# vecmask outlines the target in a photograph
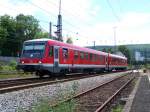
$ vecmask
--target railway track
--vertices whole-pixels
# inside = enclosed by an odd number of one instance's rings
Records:
[[[71,98],[67,99],[64,101],[57,103],[53,105],[51,105],[53,109],[55,107],[57,108],[58,105],[62,103],[67,102],[72,100],[75,101],[75,107],[74,112],[99,112],[103,111],[103,110],[112,100],[114,98],[120,93],[122,89],[128,85],[135,77],[135,76],[129,73],[126,75],[117,77],[117,78],[111,80],[96,87],[92,89],[88,90],[85,92],[79,94]]]
[[[8,92],[15,91],[28,88],[36,87],[46,85],[57,83],[68,81],[76,80],[84,78],[94,77],[100,75],[102,76],[107,73],[101,73],[103,74],[98,74],[86,75],[88,74],[82,75],[84,74],[73,75],[69,74],[71,75],[67,75],[64,77],[59,77],[43,78],[42,79],[36,78],[28,78],[20,79],[8,80],[4,80],[0,81],[0,94]]]

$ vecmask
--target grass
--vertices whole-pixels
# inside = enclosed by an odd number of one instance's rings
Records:
[[[0,74],[0,79],[4,79],[15,78],[21,78],[32,77],[34,75],[30,74]]]
[[[123,108],[123,105],[118,105],[114,108],[113,108],[111,112],[122,112]]]
[[[31,77],[34,75],[30,74],[24,74],[23,72],[19,71],[15,68],[17,67],[17,62],[14,60],[13,60],[9,63],[4,62],[6,63],[2,62],[0,62],[0,79],[16,78],[20,78]]]
[[[55,107],[50,107],[50,112],[74,112],[75,108],[75,104],[76,104],[74,100],[70,100],[72,101],[62,103]]]
[[[48,100],[44,99],[46,100],[43,100],[39,103],[38,103],[33,106],[32,107],[30,110],[26,110],[19,108],[17,112],[74,112],[75,106],[75,102],[73,100],[69,102],[62,103],[59,105],[55,107],[50,107]]]

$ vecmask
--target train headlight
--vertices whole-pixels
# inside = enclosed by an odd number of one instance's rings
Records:
[[[37,63],[41,64],[43,62],[40,61]]]
[[[22,64],[24,64],[24,61],[21,61]]]

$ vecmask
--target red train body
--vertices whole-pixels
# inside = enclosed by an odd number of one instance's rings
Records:
[[[39,75],[42,76],[46,74],[63,74],[73,72],[93,72],[110,71],[114,69],[117,70],[125,70],[127,67],[127,58],[125,57],[120,56],[103,52],[90,49],[76,46],[53,40],[49,39],[36,39],[32,40],[29,40],[24,42],[22,53],[18,67],[24,70],[25,71],[36,72],[38,76]]]

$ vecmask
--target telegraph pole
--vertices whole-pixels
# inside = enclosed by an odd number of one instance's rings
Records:
[[[116,27],[117,29],[116,25],[114,28],[113,26],[114,34],[114,42],[115,54],[117,52],[117,48],[116,41]]]
[[[95,41],[93,41],[94,45],[94,50],[95,48]]]
[[[52,23],[50,21],[49,26],[49,38],[52,38]]]
[[[59,0],[59,11],[57,24],[56,28],[57,26],[57,31],[55,32],[58,38],[58,41],[63,41],[62,34],[62,22],[61,9],[61,0]]]

